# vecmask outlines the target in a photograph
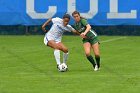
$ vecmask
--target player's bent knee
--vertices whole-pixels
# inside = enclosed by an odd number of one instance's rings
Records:
[[[64,53],[68,53],[68,48],[64,48],[63,51]]]

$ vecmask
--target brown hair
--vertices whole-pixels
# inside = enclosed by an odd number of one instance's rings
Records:
[[[80,18],[88,20],[84,17],[82,17],[78,11],[74,11],[72,14],[73,17],[76,13],[77,14],[81,17]]]
[[[75,15],[73,14],[78,14],[80,17],[80,13],[78,11],[74,11],[72,14],[73,17]]]
[[[70,21],[70,15],[66,13],[65,15],[64,13],[63,19],[66,18],[68,18]]]

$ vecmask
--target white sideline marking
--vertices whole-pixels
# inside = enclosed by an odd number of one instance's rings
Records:
[[[100,42],[103,43],[114,41],[127,38],[128,37],[118,37],[120,38],[115,38],[103,41]]]

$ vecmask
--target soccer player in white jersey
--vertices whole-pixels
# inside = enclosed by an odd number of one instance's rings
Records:
[[[63,53],[63,63],[64,63],[66,64],[68,56],[68,49],[61,41],[62,36],[64,32],[69,31],[69,32],[78,33],[68,24],[70,20],[70,16],[69,14],[65,14],[63,17],[63,19],[57,17],[55,18],[49,19],[42,25],[42,29],[45,33],[46,31],[47,33],[45,35],[44,40],[44,44],[54,49],[54,54],[57,64],[57,69],[60,64],[61,64],[60,59],[60,51],[64,52]],[[51,21],[53,24],[49,31],[48,32],[46,30],[45,28]]]

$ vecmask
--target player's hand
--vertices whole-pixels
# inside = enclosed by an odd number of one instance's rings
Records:
[[[88,37],[84,36],[87,35],[85,33],[81,33],[80,36],[80,37],[84,39]]]
[[[48,32],[47,31],[43,26],[42,29],[44,32]]]

